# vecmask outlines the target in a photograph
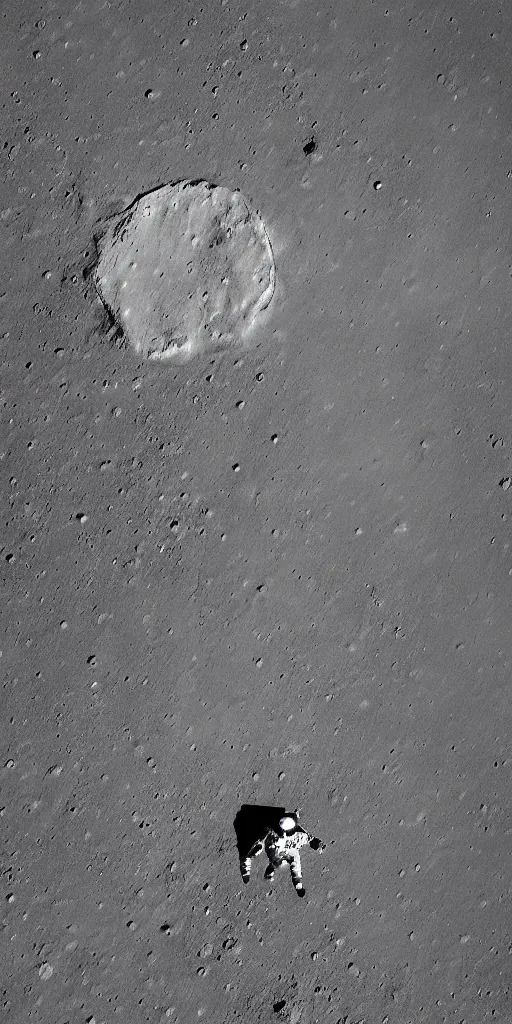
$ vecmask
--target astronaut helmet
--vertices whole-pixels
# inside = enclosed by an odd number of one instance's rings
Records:
[[[287,833],[292,832],[296,827],[296,820],[289,815],[286,815],[280,819],[279,823],[279,827],[283,833]]]

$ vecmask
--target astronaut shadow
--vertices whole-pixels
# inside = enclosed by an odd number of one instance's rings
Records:
[[[286,812],[284,807],[269,806],[261,805],[243,804],[236,815],[233,824],[236,835],[238,852],[241,861],[246,856],[253,845],[269,828],[276,829],[280,820]]]

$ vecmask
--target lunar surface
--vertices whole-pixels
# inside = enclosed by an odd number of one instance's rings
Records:
[[[243,345],[261,312],[268,307],[275,289],[275,265],[268,235],[258,213],[251,212],[242,194],[200,182],[188,181],[158,189],[142,197],[111,226],[101,242],[101,254],[95,274],[96,285],[102,300],[136,352],[153,359],[183,362],[202,352]]]
[[[3,0],[0,39],[2,76],[0,358],[2,512],[0,666],[1,1023],[20,1024],[508,1024],[512,1021],[511,869],[512,463],[512,4],[495,0],[273,0],[18,2]],[[322,855],[303,848],[304,899],[297,898],[287,869],[266,880],[263,853],[245,886],[238,861],[259,827],[298,807],[303,828],[327,844]]]

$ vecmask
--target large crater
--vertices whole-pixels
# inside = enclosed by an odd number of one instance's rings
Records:
[[[246,346],[261,313],[271,304],[275,288],[276,272],[271,244],[263,222],[241,193],[200,181],[184,181],[162,187],[138,198],[126,211],[112,220],[98,244],[99,257],[95,272],[95,284],[101,299],[135,351],[152,360],[183,362],[204,351]]]

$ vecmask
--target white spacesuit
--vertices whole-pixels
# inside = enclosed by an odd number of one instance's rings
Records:
[[[289,863],[293,884],[299,897],[304,897],[305,891],[303,884],[301,863],[299,849],[307,843],[313,849],[323,853],[326,845],[319,839],[308,834],[298,823],[297,815],[286,815],[280,819],[277,829],[269,827],[264,833],[252,846],[245,857],[241,858],[241,870],[243,881],[247,884],[250,878],[251,860],[265,850],[269,860],[264,876],[267,880],[271,880],[274,876],[275,869],[285,863]]]

